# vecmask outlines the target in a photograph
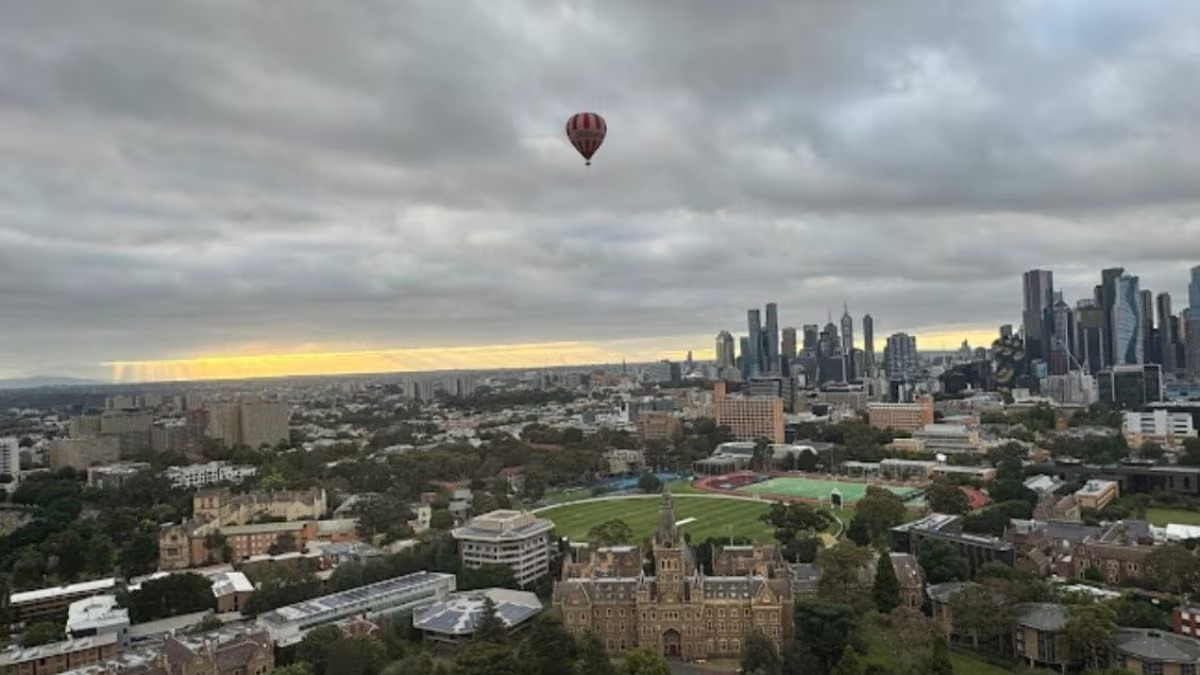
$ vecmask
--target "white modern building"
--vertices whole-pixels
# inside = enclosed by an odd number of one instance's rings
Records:
[[[20,456],[19,439],[15,437],[0,437],[0,475],[11,477],[7,483],[0,484],[0,488],[9,491],[14,491],[19,482],[20,474]]]
[[[452,535],[459,543],[460,556],[464,565],[470,568],[477,568],[487,565],[505,565],[511,568],[517,582],[523,587],[548,574],[551,548],[550,533],[554,527],[553,522],[539,518],[530,513],[511,510],[496,510],[472,519],[465,525],[452,531]]]
[[[1195,438],[1197,434],[1191,412],[1172,412],[1161,408],[1147,412],[1128,412],[1124,413],[1123,432],[1128,443],[1135,447],[1147,442],[1153,442],[1168,447],[1181,445],[1185,438]]]
[[[116,634],[118,644],[128,644],[130,623],[128,609],[119,607],[115,595],[107,594],[92,597],[74,602],[69,606],[66,632],[70,638],[75,639],[100,635]]]
[[[259,619],[278,646],[285,647],[298,643],[312,629],[354,617],[376,618],[414,609],[445,598],[456,590],[456,577],[451,574],[428,572],[417,572],[279,608],[263,615]]]
[[[194,488],[222,482],[240,482],[246,478],[256,475],[257,471],[256,467],[232,465],[226,462],[213,461],[203,464],[196,464],[184,466],[170,467],[163,473],[171,482],[174,487],[185,488]]]

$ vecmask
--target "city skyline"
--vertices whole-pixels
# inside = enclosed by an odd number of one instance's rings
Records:
[[[1195,185],[1200,158],[1178,150],[1200,141],[1200,120],[1177,84],[1194,60],[1188,31],[1200,8],[1039,3],[912,3],[861,10],[853,3],[765,3],[755,13],[721,3],[633,2],[545,7],[504,0],[462,8],[436,3],[389,5],[355,0],[276,13],[248,3],[116,1],[102,5],[30,2],[0,22],[0,41],[14,65],[0,98],[6,169],[0,173],[0,377],[60,375],[110,379],[118,372],[273,372],[281,368],[420,369],[434,349],[446,368],[461,367],[482,351],[494,362],[548,364],[620,353],[631,359],[711,352],[716,330],[737,328],[746,308],[767,299],[780,305],[779,327],[819,322],[843,303],[876,319],[876,351],[884,335],[906,331],[927,346],[979,344],[1002,323],[1021,325],[1020,273],[1047,268],[1067,298],[1087,297],[1097,270],[1118,265],[1182,307],[1188,270],[1200,257]],[[588,169],[563,136],[563,121],[583,109],[607,119],[608,137]],[[321,34],[316,45],[289,37]]]

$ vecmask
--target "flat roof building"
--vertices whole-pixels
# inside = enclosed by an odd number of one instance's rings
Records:
[[[68,617],[65,628],[69,638],[83,638],[97,635],[114,634],[118,636],[118,642],[124,644],[128,642],[130,622],[128,609],[119,607],[115,595],[106,594],[91,597],[71,603],[68,610]]]
[[[14,624],[28,624],[41,620],[54,619],[66,616],[71,602],[104,593],[109,593],[115,590],[116,578],[107,578],[58,587],[52,587],[10,594],[9,603],[11,619]]]
[[[1096,479],[1087,481],[1083,487],[1074,493],[1075,498],[1082,508],[1101,510],[1119,496],[1119,487],[1116,481]]]
[[[115,655],[118,648],[118,636],[112,633],[89,637],[69,640],[28,648],[12,647],[0,652],[0,673],[7,675],[54,675],[98,663]]]
[[[460,556],[464,565],[469,568],[478,568],[484,565],[506,565],[512,569],[515,579],[520,585],[525,586],[548,574],[551,548],[550,533],[554,527],[553,521],[538,518],[531,513],[512,510],[496,510],[471,519],[465,526],[452,530],[452,535],[459,543]]]
[[[890,428],[899,431],[914,432],[934,423],[934,409],[932,397],[923,397],[916,402],[912,403],[868,403],[867,407],[869,423],[875,428],[884,429]]]
[[[279,608],[261,616],[260,621],[277,644],[284,647],[297,643],[312,629],[356,616],[369,618],[384,616],[416,608],[444,597],[456,589],[455,575],[432,572],[416,572]]]

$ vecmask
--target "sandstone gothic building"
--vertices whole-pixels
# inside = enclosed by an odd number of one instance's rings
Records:
[[[553,605],[560,610],[566,628],[576,634],[591,630],[613,654],[636,648],[650,648],[669,658],[739,657],[746,634],[757,628],[780,646],[791,640],[793,628],[793,592],[790,572],[774,546],[726,546],[713,553],[713,575],[704,574],[677,528],[671,495],[663,493],[653,550],[654,576],[643,573],[643,551],[632,546],[580,550],[563,568],[562,579],[554,584]]]

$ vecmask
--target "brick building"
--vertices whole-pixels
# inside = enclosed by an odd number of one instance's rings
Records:
[[[589,560],[564,565],[563,579],[555,584],[552,604],[562,612],[565,627],[576,634],[592,630],[612,653],[638,648],[647,648],[671,658],[738,657],[747,631],[759,629],[778,645],[785,645],[792,638],[794,597],[790,572],[774,547],[727,547],[714,554],[714,575],[706,575],[697,567],[694,555],[678,531],[671,496],[664,492],[654,543],[655,575],[641,574],[641,552],[636,546],[592,551]]]

